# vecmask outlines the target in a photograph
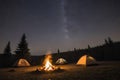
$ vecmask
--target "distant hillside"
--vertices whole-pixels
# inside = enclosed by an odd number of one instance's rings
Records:
[[[53,59],[53,63],[55,63],[56,60],[61,57],[66,59],[68,62],[69,63],[76,63],[81,56],[85,54],[92,56],[98,61],[108,61],[112,60],[110,61],[116,60],[120,60],[120,42],[112,42],[114,43],[100,45],[100,46],[93,47],[91,48],[89,47],[85,49],[75,49],[72,51],[63,52],[55,53],[52,54]],[[38,56],[33,56],[31,57],[35,60],[32,62],[39,61],[36,63],[42,64],[42,63],[44,59],[44,56],[46,55],[42,55],[41,57],[40,55],[38,59]]]
[[[108,61],[113,60],[111,61],[116,60],[120,60],[120,42],[109,42],[111,43],[106,43],[102,45],[94,47],[87,46],[89,47],[85,49],[75,49],[72,51],[63,52],[55,53],[52,54],[53,62],[54,64],[56,60],[61,57],[66,59],[68,63],[76,63],[79,59],[81,56],[86,54],[92,56],[98,61]],[[8,66],[8,67],[13,65],[13,64],[16,60],[16,59],[15,55],[11,55],[11,57],[5,56],[4,54],[0,54],[0,67]],[[45,55],[41,55],[39,56],[31,56],[31,61],[28,61],[32,64],[30,65],[41,65],[43,62]]]
[[[53,58],[53,61],[56,61],[59,57],[63,57],[64,58],[70,63],[72,63],[77,62],[80,57],[85,54],[93,56],[96,60],[100,61],[107,60],[105,61],[112,60],[120,60],[120,42],[113,42],[115,43],[105,44],[100,46],[92,47],[93,48],[88,47],[87,49],[80,49],[82,50],[78,49],[73,50],[75,51],[70,51],[66,52],[56,53],[52,54]]]

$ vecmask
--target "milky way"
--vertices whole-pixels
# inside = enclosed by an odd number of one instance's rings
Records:
[[[5,47],[9,40],[11,43],[11,50],[13,54],[18,44],[23,33],[26,33],[27,38],[28,46],[30,50],[31,54],[35,55],[46,54],[44,53],[48,50],[52,50],[50,51],[55,52],[59,49],[60,51],[64,51],[73,50],[73,48],[86,48],[88,44],[92,47],[94,46],[98,46],[102,44],[104,44],[104,39],[110,36],[113,41],[120,41],[120,36],[119,38],[120,30],[120,0],[0,0],[0,53],[3,53],[3,51]]]
[[[67,13],[66,9],[67,5],[67,0],[61,0],[61,9],[63,10],[61,10],[63,17],[63,30],[65,39],[69,39],[70,37],[69,36],[68,23]]]

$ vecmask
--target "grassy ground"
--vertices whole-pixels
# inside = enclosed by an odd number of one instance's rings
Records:
[[[99,65],[97,66],[90,66],[86,67],[76,66],[75,64],[59,65],[63,70],[64,68],[64,71],[58,72],[42,73],[37,73],[33,72],[40,66],[27,67],[17,68],[0,68],[0,80],[120,80],[120,61],[118,62],[112,61],[114,62],[99,62]]]

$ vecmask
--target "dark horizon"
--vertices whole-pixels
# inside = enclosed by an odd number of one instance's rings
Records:
[[[23,33],[25,33],[27,38],[28,46],[32,55],[39,55],[44,54],[48,51],[57,52],[57,51],[59,47],[60,51],[64,51],[73,50],[74,48],[78,48],[82,49],[87,48],[88,44],[92,47],[104,44],[104,39],[106,39],[109,37],[114,41],[120,41],[120,36],[119,38],[120,30],[120,1],[116,0],[98,0],[100,1],[92,0],[51,0],[53,1],[47,0],[16,0],[0,0],[0,49],[0,53],[3,53],[3,51],[5,47],[9,40],[11,43],[12,54],[16,49],[18,44],[21,38]]]

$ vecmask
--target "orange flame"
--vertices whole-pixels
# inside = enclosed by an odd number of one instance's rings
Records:
[[[52,71],[56,68],[52,65],[52,58],[51,60],[52,56],[50,55],[46,55],[45,59],[43,64],[44,64],[43,70],[44,69],[46,71]]]
[[[50,62],[49,60],[48,60],[45,65],[45,69],[43,70],[48,71],[52,71],[53,70],[53,66]]]

